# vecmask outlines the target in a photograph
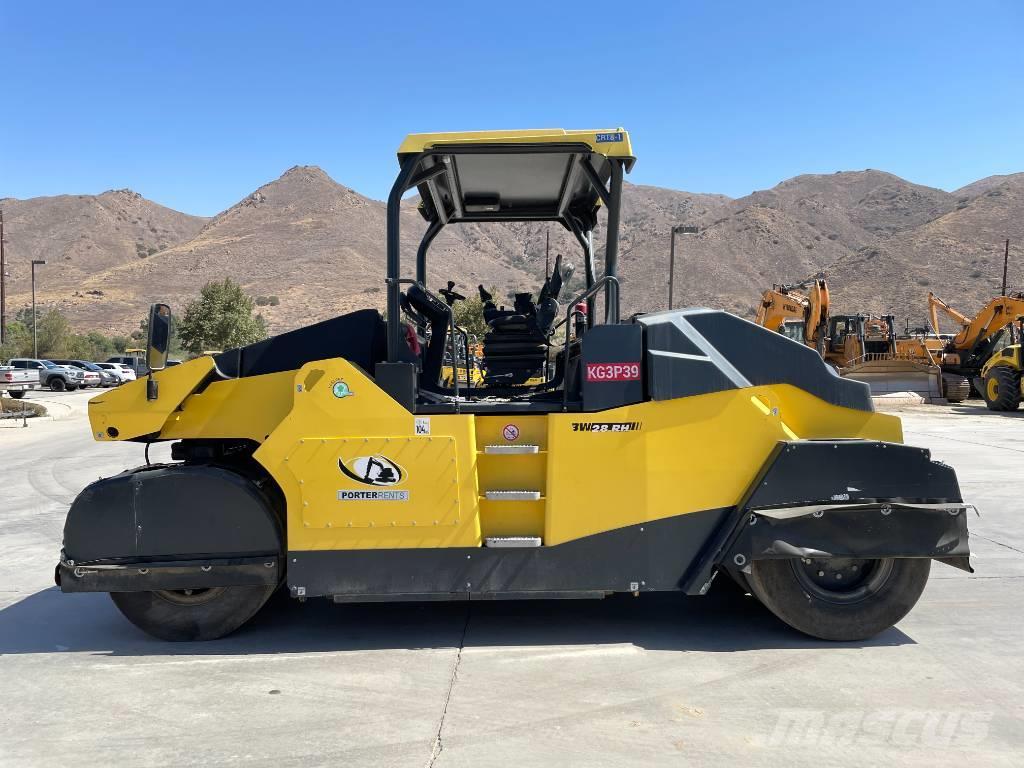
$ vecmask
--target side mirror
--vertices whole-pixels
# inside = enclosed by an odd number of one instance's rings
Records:
[[[169,306],[165,304],[152,304],[149,315],[146,364],[151,371],[158,371],[165,369],[169,351],[169,347],[171,328],[171,311]]]

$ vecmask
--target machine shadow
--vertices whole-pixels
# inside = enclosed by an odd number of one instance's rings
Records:
[[[952,405],[947,407],[951,413],[989,417],[1001,419],[1012,418],[1024,418],[1024,410],[1012,411],[994,411],[987,408],[983,408],[959,405]]]
[[[63,595],[55,588],[44,590],[0,610],[0,655],[88,652],[106,656],[222,656],[327,653],[397,649],[472,648],[630,644],[649,650],[725,652],[771,649],[871,647],[913,644],[913,640],[895,627],[866,642],[836,643],[815,640],[788,628],[752,598],[724,581],[703,598],[675,594],[619,595],[603,600],[546,600],[336,605],[326,600],[311,600],[302,605],[279,592],[247,626],[223,640],[191,643],[168,643],[151,638],[126,622],[105,594]]]

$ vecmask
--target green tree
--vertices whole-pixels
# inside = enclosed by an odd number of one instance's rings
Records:
[[[72,334],[67,343],[68,349],[67,353],[69,358],[91,361],[102,361],[119,351],[115,346],[111,339],[96,331],[91,331],[84,334]]]
[[[179,317],[172,312],[171,315],[171,333],[169,351],[169,357],[173,359],[182,357],[183,350],[179,330],[181,321]],[[135,346],[141,347],[146,345],[148,338],[148,323],[149,319],[148,315],[142,319],[139,324],[139,329],[131,332],[130,339],[125,341],[118,349],[124,349],[129,341]],[[114,339],[119,339],[123,337],[114,337]]]
[[[58,309],[50,309],[38,317],[38,349],[40,357],[63,357],[68,353],[71,333],[71,327],[66,317]]]
[[[17,311],[13,321],[19,323],[25,327],[30,335],[31,335],[34,322],[31,307],[23,307]]]
[[[4,361],[16,357],[26,357],[32,355],[32,337],[30,328],[23,323],[16,320],[7,323],[5,341],[0,347],[0,360]]]
[[[211,281],[204,286],[198,299],[189,303],[179,327],[179,338],[184,348],[194,353],[212,349],[222,350],[244,345],[266,338],[267,332],[266,323],[261,315],[253,315],[254,300],[244,292],[240,286],[228,277],[223,281]]]
[[[453,311],[456,325],[467,330],[471,337],[475,336],[478,341],[482,341],[483,337],[489,330],[483,316],[483,302],[477,294],[454,304]],[[497,289],[493,287],[489,290],[492,295],[497,294]]]

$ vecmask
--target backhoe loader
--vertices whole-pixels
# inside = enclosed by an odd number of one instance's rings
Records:
[[[1005,346],[1013,341],[1013,324],[1024,316],[1024,294],[1001,295],[993,298],[973,317],[969,317],[954,309],[930,292],[928,296],[929,320],[933,331],[938,335],[941,331],[937,314],[941,310],[961,326],[959,332],[945,343],[940,354],[944,378],[955,378],[969,381],[978,393],[990,402],[983,377],[986,363]]]
[[[814,637],[846,641],[871,637],[900,621],[922,595],[933,559],[970,571],[967,512],[953,468],[932,460],[927,450],[903,445],[900,419],[874,412],[867,385],[838,377],[812,349],[726,312],[695,308],[621,317],[618,272],[622,179],[635,163],[629,133],[615,129],[411,134],[398,148],[399,172],[386,204],[386,320],[374,309],[359,310],[240,348],[166,368],[170,308],[158,303],[150,312],[146,378],[103,393],[89,402],[91,432],[97,441],[172,442],[172,462],[144,466],[91,483],[69,508],[56,578],[63,592],[108,592],[125,617],[146,632],[171,641],[225,636],[249,620],[280,585],[299,601],[319,596],[338,602],[577,598],[673,591],[702,596],[722,573],[746,587],[778,618]],[[455,362],[460,341],[451,306],[429,287],[463,275],[430,275],[430,243],[447,226],[492,222],[557,222],[577,241],[586,284],[566,303],[522,300],[489,316],[483,366],[513,375],[473,387],[440,383],[446,354]],[[417,189],[424,227],[414,260],[403,259],[403,194]],[[601,265],[597,263],[594,233],[600,219],[605,240]],[[552,364],[537,366],[537,346]]]

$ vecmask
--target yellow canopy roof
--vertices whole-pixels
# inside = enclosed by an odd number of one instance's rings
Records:
[[[629,133],[621,127],[612,129],[572,130],[552,129],[498,130],[457,132],[421,133],[409,134],[402,143],[398,151],[399,156],[426,151],[440,145],[511,144],[551,144],[580,143],[588,145],[592,151],[610,157],[633,157]]]

